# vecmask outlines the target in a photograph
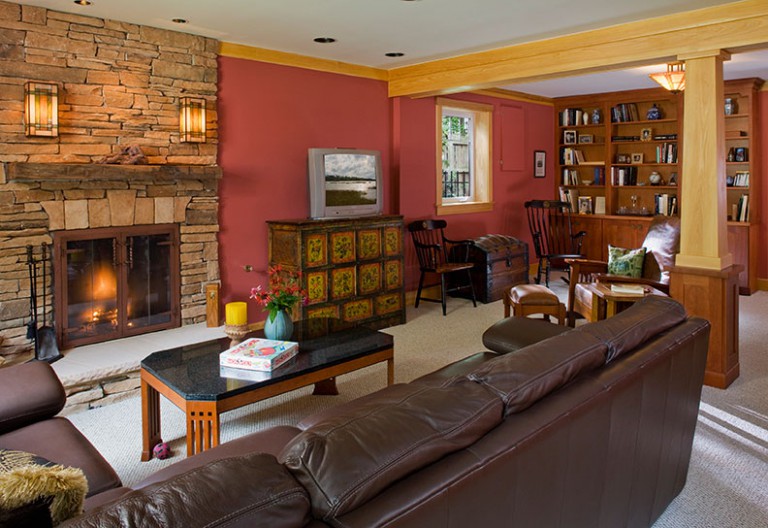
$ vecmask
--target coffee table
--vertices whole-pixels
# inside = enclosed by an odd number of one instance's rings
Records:
[[[230,339],[226,338],[155,352],[141,361],[142,445],[141,461],[152,459],[154,446],[161,442],[161,421],[159,395],[161,394],[186,413],[187,431],[187,457],[220,444],[220,414],[240,407],[308,385],[315,384],[315,394],[336,394],[335,377],[381,362],[387,362],[387,385],[394,383],[394,338],[385,333],[333,319],[319,318],[296,322],[291,340],[299,342],[299,354],[270,373],[266,373],[237,369],[238,377],[225,377],[220,373],[219,354],[230,347]],[[263,332],[257,331],[245,337],[263,337]]]
[[[633,303],[638,301],[649,295],[667,296],[664,292],[647,285],[643,285],[644,290],[642,294],[626,293],[617,293],[612,291],[610,283],[597,282],[583,285],[587,291],[591,292],[593,297],[592,308],[591,321],[598,321],[615,315]]]

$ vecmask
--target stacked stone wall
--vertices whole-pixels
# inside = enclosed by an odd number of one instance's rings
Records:
[[[31,356],[31,342],[25,337],[29,314],[30,283],[26,263],[26,245],[51,244],[53,230],[178,222],[181,236],[181,307],[182,325],[205,321],[205,284],[219,281],[218,250],[218,181],[221,175],[217,166],[217,55],[219,43],[213,39],[151,27],[76,15],[0,1],[0,222],[0,357],[16,363]],[[59,84],[59,137],[26,137],[24,130],[24,85],[28,80]],[[179,98],[186,95],[207,100],[207,143],[181,143],[179,135]],[[135,145],[140,146],[150,165],[140,166],[99,165],[95,162]],[[48,276],[45,283],[50,293],[51,281]]]

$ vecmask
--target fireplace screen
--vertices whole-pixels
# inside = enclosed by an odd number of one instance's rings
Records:
[[[113,228],[63,232],[55,236],[55,252],[56,318],[63,347],[96,342],[178,326],[178,275],[179,263],[177,226],[140,226],[118,229]]]

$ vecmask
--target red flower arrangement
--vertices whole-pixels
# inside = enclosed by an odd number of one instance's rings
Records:
[[[308,304],[308,299],[306,291],[301,289],[300,284],[301,272],[295,272],[283,269],[281,265],[277,265],[268,268],[268,275],[269,291],[262,291],[261,285],[251,289],[250,298],[254,299],[267,310],[269,311],[269,319],[273,322],[279,310],[285,310],[290,312],[296,304],[300,302],[304,305]]]

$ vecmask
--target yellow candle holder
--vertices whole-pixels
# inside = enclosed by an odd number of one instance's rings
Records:
[[[227,335],[231,341],[230,345],[235,346],[243,341],[244,337],[250,332],[249,328],[247,324],[243,324],[235,325],[226,324],[224,330]]]

